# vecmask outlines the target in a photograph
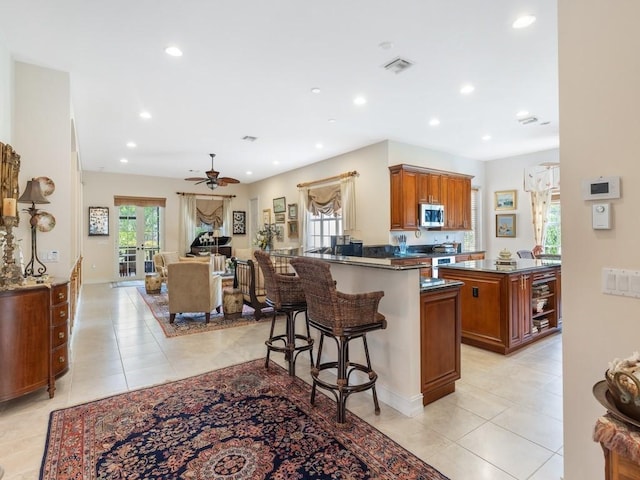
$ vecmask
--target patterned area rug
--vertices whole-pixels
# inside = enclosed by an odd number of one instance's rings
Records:
[[[242,314],[240,318],[232,319],[225,319],[221,307],[221,313],[212,310],[209,323],[205,323],[205,317],[204,313],[186,313],[177,315],[173,324],[169,323],[168,296],[164,284],[160,294],[147,294],[144,286],[138,286],[137,290],[150,308],[152,313],[161,326],[166,336],[170,337],[198,333],[256,323],[254,308],[244,305]],[[259,321],[269,321],[272,317],[272,309],[262,309],[263,315]]]
[[[261,359],[159,386],[147,388],[52,412],[50,416],[48,436],[40,474],[40,480],[101,479],[282,479],[386,479],[447,480],[444,476],[355,415],[348,413],[346,429],[334,425],[336,404],[323,394],[318,394],[314,408],[309,404],[310,386],[298,378],[289,376],[284,369],[272,362],[268,370]]]

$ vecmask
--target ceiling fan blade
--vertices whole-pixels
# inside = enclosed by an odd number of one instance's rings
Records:
[[[186,181],[196,181],[205,180],[208,178],[202,177],[191,177],[183,179]]]
[[[198,179],[200,180],[195,183],[195,185],[196,185],[207,182],[207,183],[212,181],[211,180],[207,178],[202,178],[204,179]]]
[[[228,177],[222,177],[218,178],[218,182],[223,181],[228,184],[235,184],[240,183],[240,181],[234,178]]]

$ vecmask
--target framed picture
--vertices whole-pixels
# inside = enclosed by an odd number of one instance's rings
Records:
[[[275,213],[274,218],[275,216],[275,223],[285,223],[285,213]]]
[[[516,237],[516,214],[496,214],[496,237]]]
[[[298,217],[298,208],[297,204],[288,204],[288,219],[292,220],[296,220]]]
[[[262,220],[263,225],[270,225],[271,223],[271,210],[269,209],[263,209],[263,215]]]
[[[288,224],[288,234],[289,238],[298,238],[298,222],[296,221],[289,221]]]
[[[88,236],[109,236],[109,207],[88,207],[89,217]]]
[[[285,197],[281,197],[273,199],[273,209],[274,213],[282,213],[286,212],[286,201]]]
[[[235,235],[242,235],[246,234],[246,211],[233,211],[232,222],[232,233]]]
[[[284,229],[282,225],[277,225],[275,226],[276,234],[276,240],[280,242],[284,241]]]
[[[505,191],[495,191],[495,210],[515,210],[517,207],[517,190],[509,190]]]

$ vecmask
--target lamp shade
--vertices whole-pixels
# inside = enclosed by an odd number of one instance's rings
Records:
[[[46,204],[50,203],[44,196],[41,189],[39,181],[33,179],[28,181],[24,192],[17,201],[20,203]]]

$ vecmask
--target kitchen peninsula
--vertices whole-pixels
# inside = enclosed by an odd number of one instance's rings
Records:
[[[422,411],[423,405],[454,391],[456,380],[460,378],[460,341],[461,337],[460,318],[460,282],[435,279],[421,281],[420,270],[425,265],[417,264],[407,265],[395,264],[392,259],[342,256],[306,253],[299,256],[318,259],[331,263],[331,273],[340,291],[347,293],[357,293],[375,291],[385,291],[378,310],[387,318],[387,328],[367,336],[373,369],[378,373],[377,390],[379,399],[407,416],[414,416]],[[355,361],[364,360],[364,353],[359,343],[355,341],[349,352]],[[290,257],[298,255],[272,253],[273,257]]]
[[[559,261],[532,260],[520,259],[511,266],[496,265],[495,260],[468,261],[440,267],[440,278],[460,281],[465,283],[461,289],[462,313],[462,342],[503,354],[509,354],[542,338],[560,331],[562,322],[561,307],[561,267]]]

